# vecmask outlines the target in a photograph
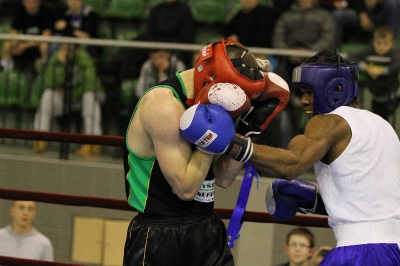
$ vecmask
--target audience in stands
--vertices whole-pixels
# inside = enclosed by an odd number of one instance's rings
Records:
[[[393,35],[392,39],[396,37],[399,20],[400,7],[398,0],[345,0],[341,1],[329,0],[271,0],[270,5],[262,5],[259,0],[240,0],[241,8],[226,25],[221,28],[222,36],[234,38],[248,47],[260,47],[309,51],[338,48],[343,41],[352,40],[348,35],[349,29],[361,29],[357,32],[370,33],[382,25],[387,25],[392,28]],[[107,100],[104,104],[110,113],[102,115],[117,120],[122,136],[129,118],[122,118],[125,112],[130,114],[137,98],[150,86],[163,78],[156,78],[156,69],[148,57],[149,49],[129,48],[121,48],[100,72],[106,77]],[[60,1],[65,6],[62,12],[51,12],[45,0],[21,0],[22,4],[13,18],[11,33],[54,35],[69,35],[81,38],[98,38],[99,16],[84,0],[53,0],[48,2],[60,11]],[[147,20],[141,22],[145,27],[144,33],[134,40],[179,43],[194,43],[195,25],[190,7],[185,1],[173,0],[164,0],[152,7]],[[5,70],[20,69],[37,65],[44,66],[54,52],[58,52],[58,43],[49,44],[45,43],[15,41],[5,41],[2,49],[0,65]],[[269,136],[266,144],[285,147],[293,134],[298,133],[303,129],[293,121],[300,121],[301,105],[294,91],[289,106],[272,122],[281,124],[273,128],[287,134],[266,131],[265,135]],[[256,54],[261,58],[270,60],[269,71],[273,71],[282,76],[290,86],[292,69],[303,61],[303,56],[282,56],[276,57]],[[391,100],[395,96],[394,101],[379,103],[385,96],[374,94],[373,108],[375,112],[386,118],[391,114],[398,104],[398,96],[389,95]],[[193,52],[164,52],[170,54],[170,63],[177,61],[180,69],[192,65]],[[395,66],[378,61],[381,74],[368,84],[371,90],[379,86],[372,85],[390,76],[386,70]],[[88,46],[87,50],[92,58],[100,58],[103,47],[98,46]],[[359,59],[361,70],[372,69],[370,61],[371,56]],[[396,49],[390,48],[389,54],[378,57],[391,58]],[[389,90],[397,90],[397,83],[391,82],[395,86],[385,87]],[[53,89],[51,93],[55,94],[54,86],[49,86],[45,89]],[[37,151],[45,150],[43,145]],[[374,51],[372,43],[369,51]],[[97,129],[95,134],[102,134]],[[351,56],[357,56],[361,51]],[[37,121],[41,120],[37,114]],[[59,115],[56,111],[53,115]]]
[[[193,43],[194,39],[194,20],[190,9],[188,5],[178,0],[165,0],[152,8],[146,25],[146,38],[148,41],[161,42],[186,43]],[[191,52],[176,52],[177,56],[187,65],[189,65],[191,60]]]
[[[273,47],[280,49],[290,49],[302,52],[313,52],[325,49],[330,49],[334,48],[335,32],[335,24],[330,12],[318,6],[318,3],[314,0],[298,0],[292,4],[291,8],[283,13],[276,22],[273,38]],[[304,112],[303,107],[298,96],[294,91],[291,95],[291,100],[285,110],[280,116],[283,117],[290,117],[290,123],[286,120],[281,125],[285,128],[280,131],[282,132],[279,146],[285,147],[292,136],[298,134],[301,130],[297,124]],[[278,62],[278,66],[275,72],[284,78],[291,88],[291,79],[293,68],[301,64],[304,59],[302,56],[293,55],[279,57]]]
[[[272,38],[276,20],[278,19],[278,13],[271,7],[260,4],[258,0],[240,0],[241,5],[242,7],[225,27],[224,32],[225,38],[230,37],[237,40],[245,46],[250,47],[272,47]]]
[[[54,26],[54,35],[61,35],[66,33],[74,36],[80,38],[99,38],[98,29],[100,20],[98,15],[92,7],[86,4],[84,0],[66,0],[67,9],[62,16],[56,19]],[[87,48],[88,53],[95,59],[101,57],[102,53],[102,48],[98,46],[90,46],[90,44]]]
[[[395,36],[397,36],[398,28],[399,27],[400,3],[398,0],[348,0],[346,1],[339,1],[335,2],[335,8],[332,12],[335,22],[337,31],[336,34],[336,46],[340,46],[343,42],[357,40],[368,41],[375,27],[387,25],[391,28]]]
[[[359,70],[366,73],[365,82],[366,87],[368,88],[372,95],[372,109],[371,111],[379,115],[384,119],[389,120],[389,116],[393,115],[400,102],[400,88],[399,84],[400,62],[400,53],[399,49],[395,47],[394,38],[394,34],[390,27],[386,26],[375,28],[371,43],[368,47],[350,54],[348,58],[351,61],[358,62]]]
[[[54,21],[52,17],[50,10],[43,5],[41,0],[22,0],[21,5],[16,10],[12,20],[10,34],[18,34],[37,35],[50,36],[52,33],[52,25]],[[47,54],[48,44],[44,42],[28,41],[9,40],[4,42],[2,49],[0,66],[6,71],[17,70],[34,70],[35,63],[38,59],[39,64],[44,64],[47,60]]]
[[[53,54],[45,71],[44,75],[44,91],[41,98],[39,107],[36,112],[34,119],[34,130],[46,131],[50,131],[50,127],[52,118],[68,115],[75,111],[80,111],[83,122],[83,134],[102,135],[101,118],[101,108],[100,103],[104,101],[104,96],[101,83],[96,73],[96,69],[92,59],[86,51],[75,44],[64,44],[60,45],[59,50]],[[87,157],[100,154],[100,146],[96,145],[84,145],[77,151],[77,155],[81,157]],[[42,141],[35,141],[33,147],[34,153],[43,153],[46,148],[46,142]]]
[[[177,71],[181,71],[186,69],[185,64],[174,54],[168,50],[162,49],[160,50],[154,50],[150,52],[149,57],[144,63],[141,68],[141,69],[135,92],[137,99],[148,89],[156,85],[160,82],[175,74]]]
[[[223,33],[225,38],[230,37],[238,41],[247,47],[257,47],[272,48],[272,38],[276,20],[277,20],[279,15],[274,8],[260,4],[258,0],[240,0],[241,8],[224,28]],[[275,65],[271,64],[277,61],[272,56],[268,57],[267,55],[257,54],[255,55],[262,59],[269,59],[271,63],[268,70],[273,72]]]

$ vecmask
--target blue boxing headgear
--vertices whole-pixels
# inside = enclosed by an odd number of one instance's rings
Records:
[[[312,89],[314,94],[314,100],[313,115],[320,114],[325,114],[330,112],[341,106],[349,105],[357,97],[358,91],[358,70],[357,65],[346,60],[339,55],[338,51],[323,50],[307,60],[293,70],[292,83],[295,88],[302,87],[307,87]],[[339,92],[338,85],[342,88]]]

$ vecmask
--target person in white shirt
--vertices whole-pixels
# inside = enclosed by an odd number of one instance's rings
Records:
[[[50,240],[36,229],[32,224],[37,215],[37,207],[35,201],[15,201],[10,209],[10,215],[12,218],[12,223],[9,225],[0,229],[0,256],[16,257],[26,259],[50,261],[54,261],[54,253],[52,244]]]

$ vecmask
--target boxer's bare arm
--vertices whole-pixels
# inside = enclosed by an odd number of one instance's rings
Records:
[[[153,149],[154,155],[156,155],[161,169],[169,184],[180,199],[185,200],[190,200],[194,198],[202,184],[210,168],[212,162],[213,156],[197,150],[193,151],[191,145],[182,138],[179,131],[179,120],[184,111],[182,104],[175,98],[171,90],[166,88],[156,88],[147,93],[143,98],[138,108],[137,112],[140,126],[148,137],[142,139],[148,142],[149,148]]]
[[[346,147],[351,138],[351,131],[346,121],[337,115],[318,115],[311,118],[306,127],[304,134],[294,137],[290,142],[287,149],[276,148],[263,145],[254,145],[254,150],[250,162],[254,164],[256,168],[263,172],[268,176],[282,178],[289,180],[293,180],[308,170],[317,162],[321,160],[328,164],[338,157]]]

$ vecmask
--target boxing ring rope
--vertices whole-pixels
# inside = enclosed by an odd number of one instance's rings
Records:
[[[121,199],[94,197],[42,192],[0,188],[0,198],[8,200],[30,200],[45,203],[84,207],[93,207],[135,212],[125,199]],[[91,144],[122,147],[124,144],[124,138],[119,136],[90,135],[73,133],[59,132],[47,132],[41,131],[0,128],[0,138],[7,138],[31,140],[41,140],[57,142],[64,142],[84,144]],[[306,215],[297,215],[292,219],[288,221],[277,221],[267,212],[246,211],[243,216],[242,220],[249,222],[283,224],[297,226],[305,226],[329,228],[328,222],[326,217],[313,217]],[[62,266],[79,265],[77,264],[69,264],[53,262],[46,262],[31,260],[23,260],[15,258],[0,256],[0,265],[45,265]],[[215,208],[215,212],[223,219],[230,219],[233,211],[232,209]]]

